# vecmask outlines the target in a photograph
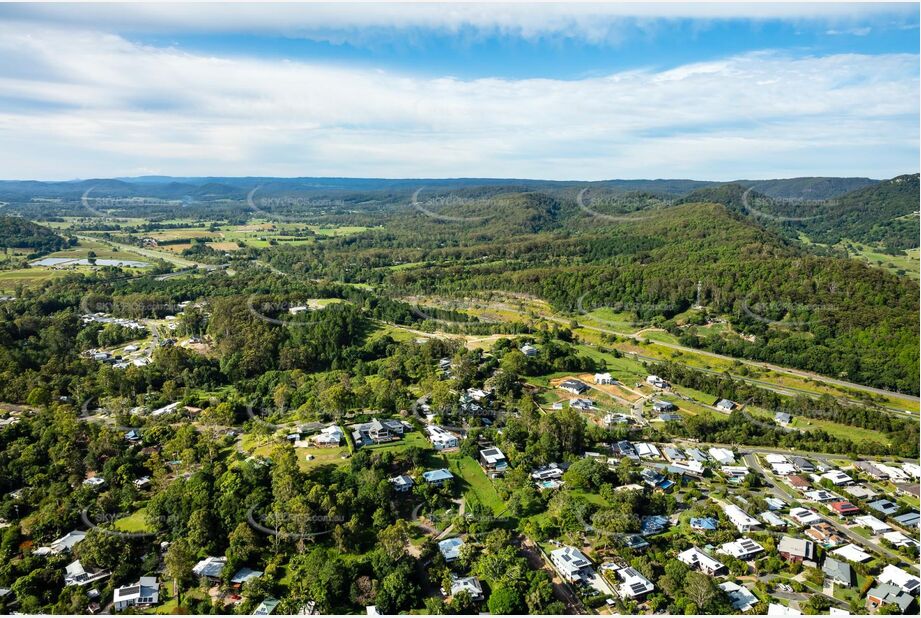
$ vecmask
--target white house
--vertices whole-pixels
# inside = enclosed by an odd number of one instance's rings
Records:
[[[760,525],[759,521],[749,515],[739,507],[733,504],[726,504],[723,508],[724,512],[729,519],[737,528],[741,532],[747,532]]]
[[[842,547],[835,549],[831,553],[842,557],[849,561],[861,563],[871,560],[872,556],[856,545],[852,544],[849,544]]]
[[[203,577],[213,580],[220,579],[223,570],[227,563],[226,557],[215,557],[209,556],[197,563],[192,570],[196,576]]]
[[[452,597],[465,590],[473,601],[481,601],[484,599],[483,588],[478,578],[474,577],[458,577],[452,574],[452,580],[450,593]]]
[[[617,571],[617,575],[622,582],[617,588],[618,595],[626,599],[633,599],[641,597],[653,591],[655,586],[636,570],[630,567],[625,567]]]
[[[756,555],[764,551],[764,549],[761,545],[749,538],[744,537],[732,542],[721,545],[719,552],[730,555],[741,560],[748,560],[752,558]]]
[[[735,408],[737,404],[729,400],[725,399],[721,399],[716,403],[715,407],[719,410],[726,413],[731,412]]]
[[[917,595],[921,586],[921,580],[917,577],[893,565],[887,565],[879,575],[878,580],[880,583],[895,585],[903,591],[911,595]]]
[[[732,451],[727,449],[715,447],[708,448],[708,453],[710,457],[722,465],[732,465],[735,461],[735,457]]]
[[[706,554],[696,547],[693,547],[678,554],[678,559],[693,568],[712,576],[724,572],[725,568],[723,564]]]
[[[836,486],[846,485],[853,482],[852,478],[840,470],[832,470],[820,476],[820,478],[828,479]]]
[[[455,561],[459,558],[461,549],[464,545],[464,541],[458,537],[455,537],[443,540],[438,543],[438,548],[447,563]]]
[[[113,598],[113,606],[116,611],[121,611],[131,606],[147,607],[158,604],[159,598],[159,584],[157,578],[152,576],[141,577],[138,582],[129,586],[115,588]]]
[[[638,456],[642,458],[657,458],[661,457],[659,450],[653,443],[638,442],[633,444]]]
[[[566,580],[571,582],[586,581],[590,580],[594,575],[591,562],[584,555],[580,550],[569,546],[565,546],[551,552],[550,557],[552,562],[560,573]]]
[[[860,526],[864,526],[870,529],[873,534],[879,534],[891,531],[893,529],[888,524],[871,515],[865,515],[865,516],[854,517],[854,523]]]
[[[655,375],[649,375],[646,379],[647,383],[657,388],[661,388],[663,389],[668,387],[668,383],[663,379]]]
[[[742,612],[746,612],[752,609],[759,601],[758,597],[753,594],[750,590],[731,581],[720,583],[718,587],[727,594],[734,609]]]
[[[800,507],[795,507],[790,510],[790,516],[798,523],[803,526],[810,525],[823,521],[822,517],[817,514],[813,511]]]
[[[79,559],[65,566],[65,586],[81,586],[106,577],[110,574],[104,571],[87,572]]]
[[[594,374],[594,383],[597,385],[610,385],[615,383],[615,381],[611,374],[606,372],[607,373],[598,373]]]
[[[410,477],[406,475],[401,475],[388,479],[397,493],[404,493],[410,491],[414,484],[414,480]]]
[[[314,437],[315,444],[319,447],[338,447],[343,439],[344,437],[344,432],[340,426],[334,424],[322,429],[318,435]]]
[[[535,357],[538,353],[538,349],[530,344],[524,344],[519,350],[527,357]]]
[[[454,448],[458,447],[458,436],[436,425],[431,425],[424,428],[435,450],[442,450]]]

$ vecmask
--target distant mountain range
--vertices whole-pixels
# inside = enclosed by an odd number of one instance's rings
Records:
[[[141,177],[46,182],[38,181],[0,181],[0,200],[17,201],[34,198],[77,198],[90,188],[96,196],[136,197],[140,196],[167,199],[241,199],[255,187],[270,186],[273,191],[324,192],[356,192],[379,191],[410,193],[421,186],[442,189],[456,189],[474,187],[506,187],[521,190],[563,190],[581,187],[614,192],[645,192],[675,199],[697,189],[727,184],[722,182],[684,179],[632,179],[589,182],[577,181],[552,181],[528,179],[468,178],[441,179],[421,178],[393,179],[314,177],[292,178],[257,177],[192,177],[145,176]],[[740,180],[733,183],[754,189],[770,197],[797,199],[827,199],[880,182],[869,178],[804,177],[800,178],[765,180]]]

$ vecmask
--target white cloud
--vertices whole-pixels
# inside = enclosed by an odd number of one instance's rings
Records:
[[[178,175],[335,175],[403,177],[460,176],[583,178],[687,176],[720,179],[820,174],[886,176],[918,169],[918,57],[913,55],[847,55],[795,58],[776,53],[756,53],[661,71],[635,70],[581,80],[428,78],[340,66],[196,54],[137,44],[115,35],[68,28],[20,28],[7,23],[0,32],[0,127],[2,175],[8,178],[53,178],[128,175],[145,168]]]
[[[576,3],[539,3],[519,1],[511,3],[394,3],[390,2],[352,3],[285,3],[268,5],[264,3],[129,3],[117,5],[40,3],[11,4],[0,7],[0,14],[10,20],[28,20],[118,31],[159,33],[166,32],[239,32],[282,35],[340,42],[369,42],[368,31],[373,30],[373,38],[388,36],[406,36],[400,32],[421,29],[455,34],[470,29],[473,37],[498,34],[533,39],[543,37],[579,38],[594,43],[613,43],[621,39],[625,28],[655,29],[657,21],[687,18],[701,21],[735,19],[765,20],[778,19],[801,22],[818,22],[841,28],[866,26],[866,20],[917,22],[917,6],[910,3],[792,2],[675,2],[621,3],[598,2]]]

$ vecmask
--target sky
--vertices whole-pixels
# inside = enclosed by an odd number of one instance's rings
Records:
[[[554,4],[375,4],[0,4],[0,178],[48,180],[151,175],[196,176],[494,177],[581,180],[631,178],[757,179],[823,175],[886,178],[919,170],[919,4],[776,3]]]

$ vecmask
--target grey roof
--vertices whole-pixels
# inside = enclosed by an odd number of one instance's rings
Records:
[[[869,507],[885,515],[889,515],[898,511],[900,506],[888,499],[880,499],[868,504]]]
[[[919,527],[919,520],[921,520],[921,515],[916,511],[900,515],[893,518],[895,521],[904,526],[911,527]]]
[[[896,586],[892,584],[880,584],[870,589],[867,593],[868,597],[872,596],[881,600],[883,604],[894,604],[905,614],[915,598],[906,593]]]
[[[824,573],[837,582],[842,583],[847,586],[851,586],[855,585],[855,579],[853,570],[848,562],[837,560],[828,556],[823,565],[822,569]]]
[[[808,559],[812,559],[814,554],[813,543],[805,539],[800,539],[788,536],[783,536],[777,547],[777,551],[787,553]]]

